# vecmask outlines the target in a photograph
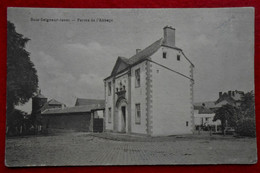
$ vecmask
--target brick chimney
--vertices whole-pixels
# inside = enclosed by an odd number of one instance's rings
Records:
[[[173,28],[170,26],[165,26],[163,29],[164,35],[164,39],[163,44],[170,47],[175,47],[175,28]]]
[[[222,95],[222,92],[219,92],[219,99]]]
[[[228,96],[231,97],[231,91],[228,91]]]

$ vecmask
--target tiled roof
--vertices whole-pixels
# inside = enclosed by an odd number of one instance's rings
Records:
[[[142,50],[130,58],[128,60],[130,64],[134,64],[144,59],[148,58],[156,52],[161,46],[163,42],[163,39],[162,38],[156,41],[152,44],[146,48]]]
[[[91,105],[96,104],[100,104],[101,105],[105,103],[105,100],[101,99],[89,99],[81,98],[77,98],[75,105],[76,106]]]
[[[210,108],[214,108],[215,106],[215,101],[207,101],[205,102],[198,102],[194,103],[194,107],[202,107],[204,103],[204,106],[210,109]]]
[[[215,112],[212,110],[211,109],[215,108],[215,102],[213,101],[207,101],[205,102],[197,102],[193,104],[194,106],[194,110],[198,110],[198,113],[201,114],[211,114]]]
[[[203,109],[199,109],[199,114],[210,114],[214,113],[214,111],[207,108],[201,108]]]
[[[48,109],[49,106],[61,105],[65,105],[66,106],[65,104],[59,102],[54,99],[51,99],[51,100],[45,103],[40,109],[40,111],[44,111],[44,110]]]
[[[129,64],[130,66],[131,63],[128,58],[122,57],[117,57],[127,64]]]
[[[142,50],[136,54],[134,55],[130,58],[129,59],[124,57],[118,57],[116,64],[113,69],[111,75],[112,77],[112,75],[117,73],[118,64],[122,61],[127,65],[122,69],[120,69],[120,72],[124,71],[126,69],[130,66],[143,60],[147,59],[152,55],[161,47],[163,43],[163,39],[162,38],[156,41],[152,44],[146,48]]]
[[[52,99],[49,101],[48,100],[48,104],[51,105],[65,105],[63,103],[56,101],[58,100]]]
[[[87,105],[71,107],[62,108],[64,109],[58,108],[48,109],[43,112],[42,111],[42,115],[48,115],[52,114],[50,115],[57,114],[64,114],[79,113],[90,112],[92,110],[97,110],[101,109],[100,110],[105,108],[105,106],[103,103],[102,105],[98,104],[94,104],[92,105]]]
[[[157,52],[161,46],[170,47],[164,44],[164,40],[165,39],[161,38],[160,39],[151,44],[151,45],[140,51],[128,59],[123,57],[118,57],[117,61],[118,63],[118,60],[121,60],[127,64],[127,65],[124,69],[120,70],[120,72],[124,71],[126,69],[130,66],[147,59],[156,52]],[[114,73],[116,66],[115,66],[111,74],[111,76],[107,77],[105,80],[112,76]],[[182,51],[180,48],[176,47],[172,47],[170,48],[176,49]],[[183,54],[188,61],[193,65],[189,59]]]

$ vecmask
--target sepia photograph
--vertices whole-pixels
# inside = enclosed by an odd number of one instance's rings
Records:
[[[255,112],[254,59],[255,45],[255,10],[251,7],[227,8],[166,8],[112,9],[32,8],[10,7],[7,10],[7,77],[5,166],[11,167],[65,166],[152,165],[204,165],[227,164],[257,164],[257,155]]]

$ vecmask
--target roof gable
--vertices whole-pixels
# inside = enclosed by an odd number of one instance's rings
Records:
[[[112,76],[113,76],[121,72],[127,68],[132,66],[138,63],[143,61],[144,60],[151,58],[149,57],[151,56],[159,50],[162,46],[171,48],[180,50],[183,54],[186,59],[194,66],[191,62],[184,54],[181,49],[180,49],[176,47],[170,47],[165,45],[164,43],[164,39],[162,38],[160,38],[160,39],[156,41],[144,49],[139,52],[128,59],[123,57],[118,57],[118,58],[110,76],[107,78],[105,80]]]
[[[114,75],[120,72],[121,71],[123,71],[125,69],[130,65],[127,58],[122,57],[118,57],[118,58],[114,67],[112,71],[111,75]]]
[[[152,55],[161,47],[163,39],[162,38],[156,41],[152,44],[143,50],[142,50],[128,59],[124,57],[118,57],[118,58],[114,67],[112,71],[111,76],[115,75],[124,70],[128,67],[139,62],[148,58]]]

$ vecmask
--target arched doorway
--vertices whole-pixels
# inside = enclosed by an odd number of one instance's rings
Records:
[[[127,106],[127,102],[125,98],[119,98],[116,105],[117,111],[117,115],[118,113],[117,118],[118,116],[117,123],[117,131],[122,133],[126,133],[128,130],[128,123]]]

